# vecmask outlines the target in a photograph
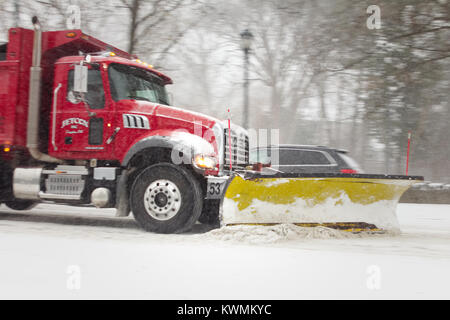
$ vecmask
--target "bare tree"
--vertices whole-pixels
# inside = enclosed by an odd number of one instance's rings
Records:
[[[141,41],[143,39],[155,29],[163,23],[180,8],[188,2],[184,0],[154,0],[150,1],[138,0],[120,0],[122,7],[125,7],[129,12],[130,18],[128,30],[128,37],[129,41],[128,48],[128,52],[133,53]]]

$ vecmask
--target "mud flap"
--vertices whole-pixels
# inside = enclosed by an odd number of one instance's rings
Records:
[[[241,176],[235,176],[229,184],[224,197],[221,210],[222,225],[248,224],[252,225],[289,223],[307,227],[324,226],[352,232],[367,231],[389,231],[396,232],[400,231],[396,213],[396,206],[401,196],[412,184],[422,181],[424,177],[375,175],[365,174],[302,174],[298,175],[280,174],[276,176],[268,176],[251,173]]]
[[[127,170],[123,170],[118,181],[116,189],[116,217],[125,217],[129,216],[131,210],[129,202],[129,194],[127,186],[128,184],[128,178],[131,172]]]

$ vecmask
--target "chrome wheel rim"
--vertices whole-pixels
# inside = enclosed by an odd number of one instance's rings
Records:
[[[176,185],[172,181],[162,179],[161,180],[157,180],[151,183],[147,188],[144,195],[144,205],[147,212],[151,217],[157,220],[163,221],[171,219],[178,214],[181,206],[181,193]]]

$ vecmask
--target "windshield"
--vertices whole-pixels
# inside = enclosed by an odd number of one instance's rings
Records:
[[[150,72],[140,68],[136,67],[118,64],[111,64],[109,68],[109,77],[112,97],[116,101],[127,99],[134,99],[147,101],[169,105],[166,91],[162,80]]]
[[[257,163],[270,164],[272,159],[271,158],[271,149],[269,148],[263,148],[259,149],[254,149],[250,151],[250,163]]]

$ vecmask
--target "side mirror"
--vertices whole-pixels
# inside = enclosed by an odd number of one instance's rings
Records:
[[[83,65],[76,65],[74,71],[74,87],[73,91],[79,93],[86,93],[88,90],[88,67]]]

